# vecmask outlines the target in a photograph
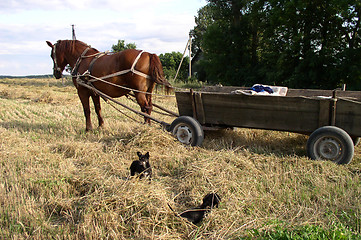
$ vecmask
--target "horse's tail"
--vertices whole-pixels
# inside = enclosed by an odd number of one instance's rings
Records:
[[[155,83],[163,85],[165,88],[167,93],[170,91],[171,87],[171,85],[167,80],[164,75],[162,64],[159,58],[156,54],[150,54],[150,76],[151,78]]]

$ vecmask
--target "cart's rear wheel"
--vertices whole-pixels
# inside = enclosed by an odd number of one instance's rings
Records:
[[[181,143],[188,145],[195,146],[199,146],[202,144],[204,137],[204,133],[202,128],[199,122],[193,118],[188,116],[181,116],[177,118],[171,123],[169,130]]]
[[[309,157],[314,160],[330,160],[338,164],[348,164],[352,160],[354,152],[354,144],[350,136],[343,130],[337,127],[333,126],[327,126],[316,129],[310,136],[307,142],[307,152]]]

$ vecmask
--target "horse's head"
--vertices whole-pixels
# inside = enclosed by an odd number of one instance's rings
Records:
[[[62,77],[62,73],[64,69],[67,64],[64,55],[65,54],[56,50],[58,50],[56,45],[59,43],[55,43],[54,46],[51,42],[47,41],[45,42],[49,45],[48,46],[52,48],[51,55],[52,60],[53,58],[53,65],[54,63],[53,70],[53,74],[56,79],[58,79]]]

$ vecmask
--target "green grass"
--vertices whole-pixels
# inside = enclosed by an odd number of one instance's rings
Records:
[[[250,230],[250,234],[249,239],[263,239],[286,240],[342,240],[357,239],[361,239],[361,236],[351,231],[345,227],[341,224],[333,224],[330,228],[326,229],[319,226],[313,225],[298,226],[293,229],[289,229],[288,227],[284,227],[285,223],[278,223],[270,230],[264,231],[260,231],[256,229]]]
[[[53,79],[14,79],[2,78],[0,85],[0,239],[255,239],[358,239],[361,232],[361,179],[361,148],[356,146],[354,159],[349,165],[341,166],[328,162],[313,161],[307,158],[305,148],[307,136],[292,133],[246,129],[226,130],[207,133],[202,147],[188,147],[181,144],[156,124],[149,126],[134,122],[102,102],[105,128],[85,133],[85,122],[81,105],[71,81],[63,82]],[[197,226],[188,223],[175,215],[168,203],[177,213],[199,204],[206,193],[216,191],[222,198],[219,208],[215,209]],[[151,183],[130,178],[129,166],[136,157],[136,151],[149,152],[154,175]],[[153,101],[171,110],[178,111],[174,98],[156,96]],[[124,103],[137,109],[137,104],[125,98],[118,98]],[[171,123],[173,118],[153,113],[156,117]],[[95,113],[92,108],[92,120],[96,123]],[[130,115],[142,121],[139,117],[124,110]]]

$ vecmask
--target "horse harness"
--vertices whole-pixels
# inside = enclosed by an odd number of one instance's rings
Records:
[[[128,90],[138,92],[143,92],[134,89],[119,85],[103,80],[112,77],[123,75],[130,72],[146,78],[151,80],[150,76],[135,69],[135,67],[141,56],[145,51],[143,50],[138,54],[133,63],[131,68],[129,69],[116,72],[99,78],[91,75],[91,71],[93,67],[96,60],[103,56],[108,54],[108,52],[104,52],[98,53],[91,55],[85,56],[85,55],[91,47],[88,44],[86,48],[76,62],[71,73],[72,76],[76,78],[76,82],[80,82],[84,83],[93,87],[92,82],[101,81],[110,85]],[[83,58],[87,58],[90,57],[94,57],[94,58],[89,65],[88,69],[83,74],[79,74],[78,71],[79,66]],[[54,70],[62,71],[60,70],[62,69],[58,66],[56,56],[56,44],[54,44],[53,50]],[[144,92],[146,94],[150,94],[145,92]]]
[[[102,80],[113,77],[123,75],[127,73],[131,72],[140,76],[150,79],[150,76],[135,69],[135,67],[141,56],[144,52],[144,50],[139,53],[135,59],[133,63],[131,68],[113,73],[99,78],[97,78],[91,75],[92,70],[95,63],[99,58],[108,54],[108,52],[104,52],[98,53],[91,55],[85,56],[85,55],[88,51],[91,48],[88,46],[77,60],[77,61],[71,73],[73,77],[77,77],[77,81],[80,77],[80,79],[88,81],[93,82],[100,80]],[[90,63],[88,68],[83,74],[79,74],[78,71],[79,66],[83,58],[87,58],[89,57],[94,57]]]

